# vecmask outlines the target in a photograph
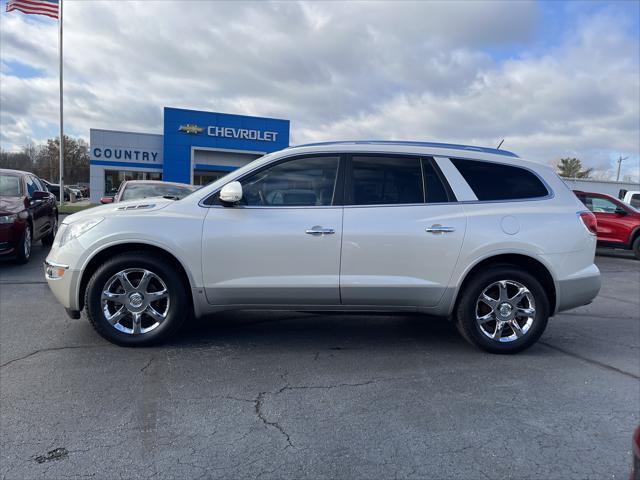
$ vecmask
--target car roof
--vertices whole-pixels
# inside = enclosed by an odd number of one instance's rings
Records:
[[[474,152],[518,158],[521,158],[514,153],[509,151],[495,148],[461,144],[456,144],[435,142],[413,141],[387,140],[347,140],[343,141],[317,142],[293,146],[288,148],[327,146],[346,146],[350,145],[361,146],[393,146],[430,148],[452,150],[457,150],[461,152]]]
[[[2,168],[4,169],[0,169],[0,173],[16,175],[31,175],[36,176],[30,172],[17,170],[13,169],[6,169]]]

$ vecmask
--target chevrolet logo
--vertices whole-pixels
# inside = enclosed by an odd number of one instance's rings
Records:
[[[190,124],[185,124],[187,125],[182,125],[177,129],[180,131],[190,134],[198,134],[203,132],[204,130],[203,128],[196,125]]]

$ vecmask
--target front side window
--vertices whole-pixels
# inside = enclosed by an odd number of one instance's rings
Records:
[[[587,207],[591,211],[595,213],[614,213],[618,210],[618,206],[613,202],[607,199],[598,197],[585,196],[583,202]]]
[[[457,159],[452,158],[451,161],[469,185],[479,200],[484,201],[515,200],[538,198],[547,196],[549,193],[546,187],[536,175],[526,169],[514,166],[484,161]]]
[[[243,192],[243,197],[240,204],[247,206],[265,206],[269,207],[288,206],[328,206],[332,205],[336,184],[339,161],[339,156],[316,156],[300,158],[283,162],[264,169],[242,180]]]
[[[352,161],[351,204],[359,205],[417,204],[425,201],[421,161],[419,157],[353,156]]]
[[[27,191],[28,196],[30,199],[33,195],[38,189],[35,182],[34,181],[33,177],[29,176],[26,177]]]

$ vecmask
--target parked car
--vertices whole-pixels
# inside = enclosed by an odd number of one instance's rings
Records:
[[[55,197],[58,202],[60,201],[60,188],[59,184],[52,183],[45,180],[41,180],[44,187],[46,187],[47,191],[51,192]],[[64,201],[71,201],[71,191],[66,186],[64,189],[65,190]]]
[[[83,189],[77,185],[69,185],[68,187],[70,191],[74,193],[76,197],[76,199],[80,200],[80,199],[84,198],[84,196]]]
[[[597,232],[598,246],[603,247],[629,250],[633,251],[636,258],[640,260],[640,211],[610,195],[592,192],[574,191],[576,195],[588,209],[594,213],[597,220]]]
[[[135,200],[144,198],[169,196],[179,199],[189,194],[198,189],[198,187],[186,184],[169,182],[146,180],[132,180],[122,182],[118,190],[114,196],[105,196],[100,199],[102,204],[115,203],[128,200]]]
[[[629,191],[622,189],[619,193],[619,199],[637,209],[640,209],[640,191]]]
[[[41,240],[44,245],[52,245],[58,226],[58,212],[54,196],[48,192],[38,177],[30,173],[16,170],[0,169],[0,258],[14,257],[21,263],[26,263],[30,260],[32,243]]]
[[[46,262],[46,277],[50,288],[72,317],[79,318],[82,309],[99,334],[118,345],[146,345],[166,339],[180,327],[191,310],[198,316],[234,309],[418,312],[452,318],[464,338],[488,352],[515,353],[532,345],[542,335],[550,315],[591,302],[600,289],[600,272],[594,263],[596,220],[550,167],[522,160],[511,152],[486,148],[415,142],[338,142],[292,147],[263,157],[177,201],[160,198],[120,202],[83,211],[66,218]]]

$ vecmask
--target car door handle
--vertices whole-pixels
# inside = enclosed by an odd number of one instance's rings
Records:
[[[447,226],[443,226],[438,224],[435,224],[430,227],[425,228],[425,232],[437,234],[444,233],[450,233],[455,231],[454,227]]]
[[[326,228],[319,226],[314,226],[309,229],[306,230],[305,233],[310,235],[319,236],[331,234],[335,234],[335,230],[331,228]]]

